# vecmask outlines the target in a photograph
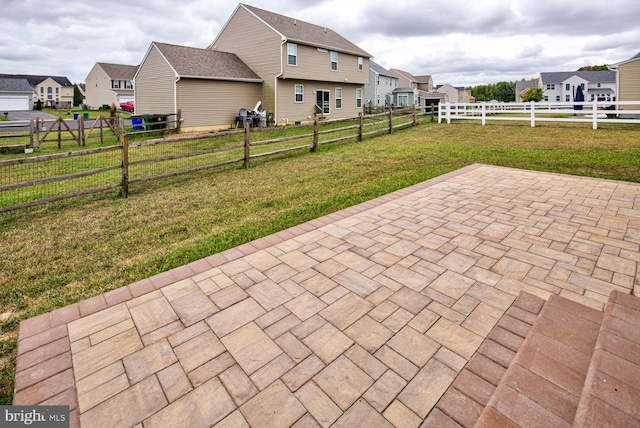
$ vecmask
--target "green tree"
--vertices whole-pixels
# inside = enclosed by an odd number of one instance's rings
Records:
[[[522,102],[528,102],[532,101],[537,102],[541,101],[544,97],[544,88],[535,86],[530,86],[522,91],[520,95]]]
[[[605,71],[609,69],[607,65],[594,65],[592,66],[584,66],[579,68],[578,71]]]
[[[78,84],[74,84],[74,95],[73,102],[74,106],[78,106],[83,103],[84,99],[80,90]]]
[[[505,82],[499,82],[495,84],[481,85],[469,88],[471,94],[475,97],[477,101],[488,101],[495,100],[503,102],[511,102],[515,101],[515,82]]]

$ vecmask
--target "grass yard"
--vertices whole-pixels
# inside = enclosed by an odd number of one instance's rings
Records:
[[[0,214],[0,374],[0,405],[11,404],[19,321],[108,291],[255,239],[469,165],[479,163],[640,182],[640,125],[604,125],[593,131],[588,124],[547,123],[531,129],[526,122],[491,123],[483,127],[478,122],[460,121],[450,125],[430,123],[362,141],[323,146],[317,153],[302,152],[263,160],[254,160],[249,170],[237,166],[131,187],[129,199],[122,199],[116,194],[68,200],[31,209]]]

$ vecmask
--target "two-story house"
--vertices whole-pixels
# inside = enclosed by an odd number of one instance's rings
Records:
[[[330,28],[313,24],[240,3],[209,48],[214,50],[234,53],[264,80],[261,97],[262,105],[268,112],[272,112],[276,123],[287,123],[310,120],[316,112],[324,117],[334,118],[353,117],[364,110],[364,85],[369,82],[369,60],[371,55]]]
[[[399,87],[394,92],[394,105],[403,106],[414,105],[419,107],[423,113],[428,113],[432,105],[449,101],[446,95],[435,91],[433,79],[431,75],[424,75],[416,76],[406,71],[394,68],[390,69],[399,79]]]
[[[633,57],[627,60],[619,62],[610,66],[609,68],[617,72],[617,84],[616,91],[618,95],[618,101],[640,101],[640,52]],[[620,105],[619,110],[640,110],[640,105]],[[634,117],[638,117],[637,113]]]
[[[262,112],[276,124],[290,124],[310,120],[317,114],[323,118],[339,118],[354,117],[365,110],[364,86],[369,80],[369,54],[331,29],[302,21],[240,3],[208,49],[189,48],[153,42],[134,77],[136,113],[166,113],[181,111],[184,129],[217,128],[234,124],[241,108],[252,110],[258,103]]]
[[[133,78],[139,66],[118,64],[104,63],[98,62],[93,67],[85,79],[85,104],[90,108],[98,108],[114,104],[118,106],[122,103],[134,100],[134,93]]]
[[[553,102],[573,102],[575,97],[577,87],[581,86],[585,101],[616,101],[616,75],[615,71],[609,70],[604,71],[586,71],[564,72],[544,72],[540,74],[540,80],[539,84],[544,90],[544,101]]]
[[[67,77],[59,76],[26,75],[20,74],[0,74],[0,78],[21,78],[26,79],[33,90],[33,102],[41,101],[43,106],[53,108],[70,108],[73,106],[74,86]]]
[[[365,95],[366,103],[367,107],[380,108],[385,106],[389,106],[394,103],[393,91],[398,87],[398,77],[388,70],[371,60],[369,70],[369,81],[365,86]]]

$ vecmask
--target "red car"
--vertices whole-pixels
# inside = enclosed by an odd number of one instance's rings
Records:
[[[120,109],[124,111],[130,112],[134,112],[135,105],[134,107],[134,101],[128,101],[120,104]]]

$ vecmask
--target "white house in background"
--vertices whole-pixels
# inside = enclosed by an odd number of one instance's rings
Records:
[[[576,87],[581,86],[584,94],[585,101],[616,101],[617,97],[616,78],[616,72],[611,70],[604,71],[585,71],[563,72],[544,72],[540,74],[540,81],[539,85],[545,90],[544,95],[544,101],[555,102],[573,102],[576,92]]]
[[[90,108],[99,108],[106,105],[109,106],[114,103],[117,107],[122,103],[134,100],[134,92],[133,77],[138,69],[137,65],[129,65],[105,63],[97,62],[88,75],[85,80],[85,104]]]
[[[369,83],[365,85],[365,91],[366,107],[381,107],[390,105],[394,103],[393,92],[398,86],[398,77],[388,70],[371,60],[370,59],[369,74],[370,74]]]

